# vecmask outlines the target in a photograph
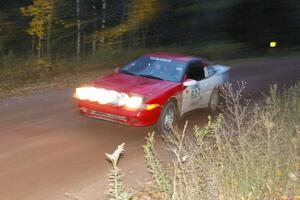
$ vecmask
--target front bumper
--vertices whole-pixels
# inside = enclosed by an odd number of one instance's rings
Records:
[[[161,107],[158,107],[151,110],[142,109],[132,110],[127,109],[123,107],[116,106],[110,105],[102,105],[97,103],[86,101],[78,100],[78,104],[81,114],[91,118],[104,120],[121,124],[126,125],[139,127],[140,126],[150,126],[155,124],[158,120],[160,115],[161,109]]]

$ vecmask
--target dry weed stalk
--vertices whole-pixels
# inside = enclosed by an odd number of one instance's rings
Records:
[[[128,192],[125,191],[122,181],[123,181],[123,175],[121,172],[121,171],[117,165],[121,155],[124,153],[124,143],[123,143],[117,147],[117,149],[112,153],[114,154],[107,154],[106,152],[106,155],[108,159],[112,164],[113,168],[110,170],[108,187],[107,190],[107,198],[110,200],[130,200],[132,196],[132,194]]]
[[[235,91],[231,84],[226,84],[224,90],[225,104],[222,109],[223,113],[212,119],[210,116],[207,125],[201,127],[195,126],[192,134],[186,132],[186,125],[182,133],[177,129],[173,129],[172,134],[163,135],[166,146],[173,156],[171,170],[166,170],[155,150],[155,144],[154,133],[149,134],[143,147],[146,161],[154,180],[154,189],[159,192],[164,200],[168,200],[237,199],[253,200],[260,199],[272,200],[279,199],[291,199],[300,194],[300,150],[299,146],[300,142],[300,83],[289,89],[281,96],[278,92],[276,86],[272,86],[269,95],[265,97],[264,105],[256,105],[250,110],[248,100],[244,100],[242,93],[246,86],[242,82]],[[233,132],[237,134],[227,134]]]

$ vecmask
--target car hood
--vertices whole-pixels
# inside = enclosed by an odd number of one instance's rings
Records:
[[[136,76],[119,73],[114,73],[114,74],[103,77],[97,79],[93,82],[90,84],[96,87],[102,88],[110,90],[114,90],[119,92],[123,92],[129,94],[141,95],[146,97],[150,97],[154,95],[162,92],[169,89],[178,84],[173,82],[159,80]]]

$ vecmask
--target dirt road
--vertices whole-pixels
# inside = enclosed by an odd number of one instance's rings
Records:
[[[126,184],[136,188],[148,179],[144,162],[141,146],[144,142],[144,138],[152,128],[132,128],[101,121],[89,119],[79,115],[72,102],[72,88],[57,90],[45,91],[37,94],[8,99],[0,101],[0,200],[44,200],[85,199],[90,200],[103,199],[107,180],[107,175],[110,165],[105,159],[104,153],[113,151],[116,146],[122,142],[126,142],[126,152],[119,165],[125,173]],[[280,85],[289,84],[300,78],[300,58],[272,59],[245,63],[233,64],[231,81],[243,80],[248,82],[247,92],[251,95],[259,94],[261,90],[266,91],[270,84],[276,83]],[[191,125],[199,123],[206,120],[208,114],[198,111],[192,113],[183,119],[180,124],[189,119]]]

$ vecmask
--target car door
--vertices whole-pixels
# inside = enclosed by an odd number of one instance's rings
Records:
[[[215,80],[214,76],[212,76],[207,72],[207,68],[205,65],[204,70],[205,72],[206,70],[205,76],[206,77],[199,81],[200,87],[201,92],[202,90],[201,97],[201,101],[199,103],[199,108],[203,108],[208,107],[208,106],[212,92],[214,88],[214,84]]]
[[[182,114],[189,111],[199,108],[208,106],[207,105],[207,101],[209,101],[209,100],[207,96],[209,92],[209,88],[207,87],[209,84],[209,80],[205,80],[204,64],[199,60],[198,60],[189,64],[187,68],[186,75],[186,79],[189,80],[195,80],[196,82],[195,84],[188,86],[183,90],[182,101]]]

